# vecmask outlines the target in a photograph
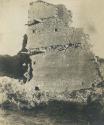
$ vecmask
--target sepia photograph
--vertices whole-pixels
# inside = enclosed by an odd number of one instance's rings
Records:
[[[104,0],[35,0],[0,0],[0,125],[104,125],[104,15],[103,11],[104,7]]]

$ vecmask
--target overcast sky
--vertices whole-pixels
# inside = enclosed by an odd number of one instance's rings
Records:
[[[27,22],[29,2],[34,1],[36,0],[0,0],[0,54],[9,54],[13,55],[16,54],[21,47],[22,39],[25,32],[26,34],[26,29],[27,27],[25,25]],[[66,5],[66,7],[72,11],[73,17],[73,25],[76,27],[83,27],[85,31],[86,32],[90,34],[91,40],[90,42],[94,45],[93,48],[94,54],[95,52],[97,56],[104,57],[104,10],[104,4],[103,0],[43,0],[45,1],[56,4],[62,4]]]

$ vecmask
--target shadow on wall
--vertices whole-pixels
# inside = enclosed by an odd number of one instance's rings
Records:
[[[30,67],[29,76],[30,76],[29,80],[31,80],[32,76],[32,71],[31,60],[29,56],[30,55],[24,54],[18,53],[20,54],[18,54],[14,56],[4,55],[6,56],[0,56],[0,76],[6,76],[17,79],[22,80],[23,80],[24,84],[27,80],[27,79],[25,75],[23,75],[27,72],[28,68],[28,64]]]

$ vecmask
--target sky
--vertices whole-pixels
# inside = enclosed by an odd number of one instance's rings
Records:
[[[104,16],[103,12],[104,6],[104,1],[102,0],[60,0],[43,0],[50,3],[57,4],[64,4],[68,9],[72,11],[73,17],[73,23],[72,25],[76,27],[80,27],[84,28],[85,33],[88,33],[90,36],[90,42],[93,46],[92,50],[96,55],[101,57],[104,58],[104,34]],[[14,55],[20,50],[22,43],[23,36],[26,32],[27,28],[26,24],[28,20],[28,13],[29,3],[36,0],[0,0],[0,54],[7,54]]]

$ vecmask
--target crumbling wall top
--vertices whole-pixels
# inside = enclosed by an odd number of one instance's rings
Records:
[[[29,20],[29,21],[33,21],[35,19],[43,19],[41,20],[47,19],[51,17],[53,18],[55,17],[56,19],[56,17],[62,20],[64,21],[62,22],[69,23],[70,20],[71,22],[72,14],[71,16],[71,11],[67,10],[67,8],[63,5],[56,5],[52,4],[39,0],[38,1],[32,2],[30,4],[30,8],[28,12],[29,18],[28,16]]]

